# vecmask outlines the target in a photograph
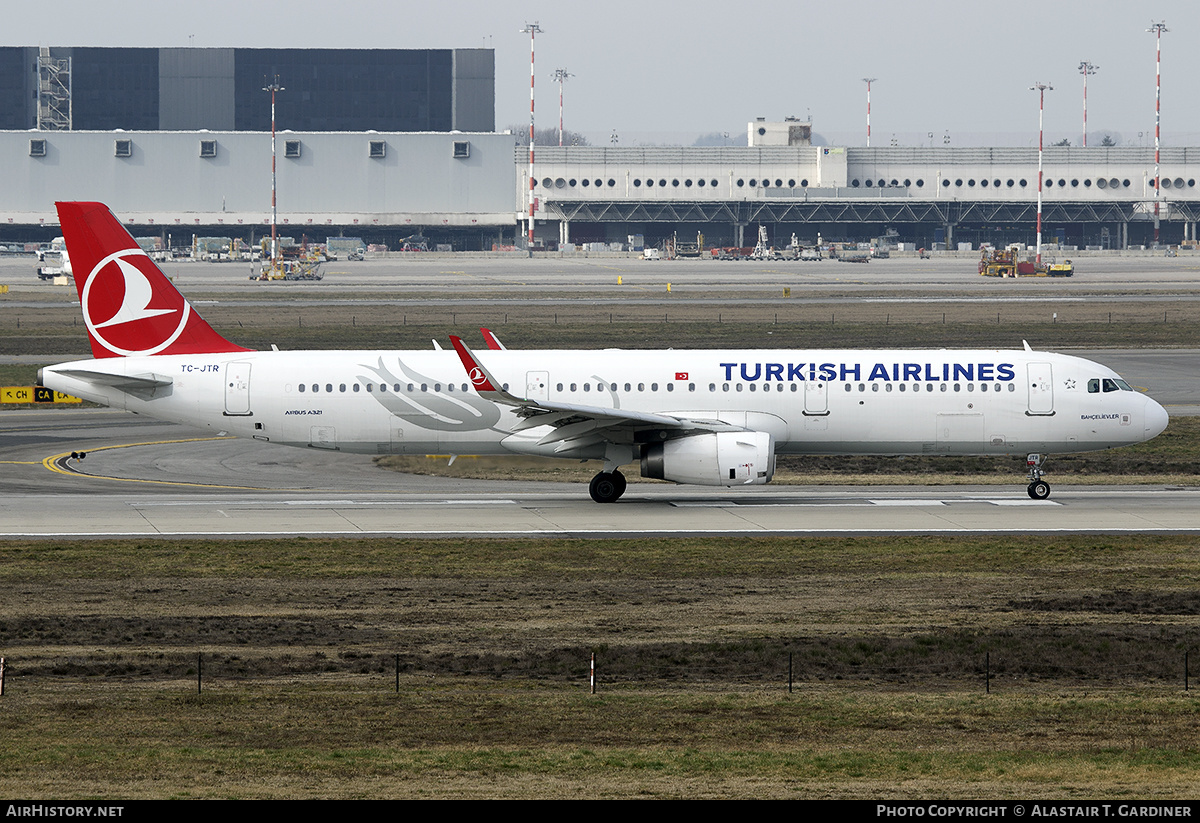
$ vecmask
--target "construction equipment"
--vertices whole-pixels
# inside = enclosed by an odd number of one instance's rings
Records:
[[[260,271],[257,275],[251,275],[250,280],[264,281],[299,281],[303,280],[318,281],[323,279],[321,268],[325,258],[325,252],[317,247],[309,248],[306,242],[299,246],[285,247],[280,250],[280,254],[274,259],[267,258],[262,261]]]
[[[1027,276],[1050,277],[1073,277],[1073,266],[1070,259],[1061,264],[1054,261],[1039,263],[1034,259],[1018,260],[1019,246],[1013,245],[1003,249],[983,248],[978,268],[979,274],[992,277],[1023,277]]]

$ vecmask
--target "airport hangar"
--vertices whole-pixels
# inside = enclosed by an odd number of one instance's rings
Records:
[[[494,132],[494,51],[486,49],[422,50],[284,49],[144,49],[0,47],[1,154],[6,184],[0,188],[0,240],[46,239],[55,232],[54,200],[95,199],[109,203],[137,235],[159,234],[177,246],[183,234],[255,237],[269,224],[271,174],[268,96],[261,87],[279,74],[278,204],[284,234],[355,235],[391,245],[415,232],[463,251],[523,242],[530,190],[525,136]],[[549,248],[571,242],[620,242],[641,233],[650,245],[674,234],[686,240],[702,232],[708,245],[752,245],[758,224],[767,224],[771,242],[784,246],[794,232],[804,241],[892,236],[924,247],[961,242],[1034,242],[1037,150],[1025,148],[866,148],[811,146],[811,124],[789,119],[779,123],[751,122],[746,147],[537,147],[534,177],[537,246]],[[1125,147],[1052,148],[1045,151],[1044,237],[1071,246],[1127,247],[1152,244],[1157,221],[1162,243],[1195,242],[1200,149],[1170,147],[1161,151],[1162,187],[1155,197],[1153,149]]]

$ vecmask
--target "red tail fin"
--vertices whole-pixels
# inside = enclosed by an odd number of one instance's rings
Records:
[[[139,246],[103,203],[61,202],[56,204],[94,356],[98,358],[138,355],[234,352],[247,350],[224,339],[201,318]]]

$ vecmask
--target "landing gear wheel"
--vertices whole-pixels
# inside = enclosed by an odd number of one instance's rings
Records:
[[[1028,493],[1031,498],[1037,500],[1044,500],[1048,498],[1050,494],[1050,488],[1049,484],[1042,480],[1038,480],[1029,484],[1028,489]]]
[[[590,481],[589,492],[594,501],[600,503],[611,503],[616,501],[625,490],[626,482],[624,476],[619,472],[600,472]]]

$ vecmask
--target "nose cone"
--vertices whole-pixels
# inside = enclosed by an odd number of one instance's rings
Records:
[[[1150,440],[1163,432],[1169,421],[1168,413],[1159,403],[1147,397],[1144,417],[1145,423],[1145,440]]]

